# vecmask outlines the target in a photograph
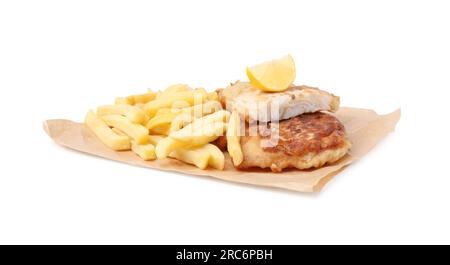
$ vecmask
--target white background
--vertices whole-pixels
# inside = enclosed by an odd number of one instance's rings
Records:
[[[279,1],[57,1],[7,1],[0,1],[0,110],[1,115],[0,146],[0,243],[150,243],[154,244],[229,243],[275,244],[282,243],[450,243],[450,219],[449,128],[448,124],[450,63],[449,1]],[[379,113],[387,113],[401,107],[402,117],[395,132],[382,141],[372,152],[337,176],[318,194],[304,194],[233,184],[204,178],[144,169],[88,156],[59,147],[50,140],[42,129],[42,121],[52,118],[64,118],[81,121],[88,109],[110,102],[117,96],[142,92],[149,88],[162,89],[171,84],[181,82],[213,90],[237,79],[246,80],[245,66],[288,54],[294,55],[297,66],[297,83],[317,86],[341,96],[342,105],[374,109]]]

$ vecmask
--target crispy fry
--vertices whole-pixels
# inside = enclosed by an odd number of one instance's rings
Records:
[[[148,129],[142,125],[133,123],[126,118],[126,117],[119,115],[105,115],[101,117],[104,122],[109,126],[118,128],[119,129],[128,135],[139,144],[146,144],[148,141]]]
[[[172,113],[177,113],[176,117],[172,121],[170,125],[170,132],[178,131],[179,130],[196,119],[201,117],[205,115],[213,113],[222,109],[221,104],[216,101],[209,101],[204,103],[181,109],[172,109]],[[160,111],[158,111],[157,116],[158,115]]]
[[[165,158],[174,151],[180,148],[187,147],[188,143],[183,142],[175,140],[174,139],[170,137],[166,137],[158,142],[155,149],[156,153],[156,155],[158,159]]]
[[[217,93],[217,92],[214,91],[214,92],[207,93],[209,94],[207,96],[208,100],[213,101],[219,101],[219,97]]]
[[[201,118],[194,121],[195,122],[203,122],[207,123],[214,122],[227,122],[229,118],[230,114],[230,112],[226,110],[221,110],[205,116]]]
[[[156,93],[155,93],[150,90],[148,90],[148,92],[144,94],[132,95],[131,95],[125,98],[134,104],[142,103],[146,103],[154,99],[155,99],[156,95]]]
[[[202,104],[198,104],[190,107],[184,108],[181,109],[181,113],[185,113],[195,117],[195,118],[199,118],[205,115],[209,114],[222,110],[222,107],[219,101],[208,101]]]
[[[91,110],[86,114],[85,123],[90,130],[93,131],[96,136],[106,145],[112,149],[117,151],[122,150],[130,150],[130,142],[129,138],[115,133],[111,130],[105,122],[97,116]]]
[[[224,122],[228,121],[229,112],[225,110],[222,110],[217,112],[207,115],[195,120],[180,130],[171,132],[169,135],[173,138],[180,141],[186,142],[190,142],[192,146],[196,146],[208,143],[216,139],[223,134],[226,129],[226,125]]]
[[[145,103],[138,103],[134,104],[134,106],[138,107],[143,110],[143,108],[145,105]]]
[[[131,148],[134,153],[135,153],[144,160],[149,161],[147,160],[152,160],[156,159],[155,149],[154,145],[150,144],[139,145],[134,141],[135,140],[131,141]]]
[[[166,136],[170,134],[170,123],[166,124],[162,124],[156,127],[152,128],[149,130],[150,134],[157,135],[166,135]]]
[[[234,165],[237,166],[242,163],[243,159],[243,155],[242,150],[240,144],[240,118],[237,112],[233,111],[229,119],[228,126],[226,134],[227,142],[227,149],[232,159]]]
[[[193,90],[192,89],[192,88],[185,84],[175,84],[166,88],[164,91],[160,92],[156,95],[156,99],[164,98],[165,97],[169,97],[174,93]]]
[[[110,105],[100,106],[97,109],[97,115],[101,116],[105,115],[116,114],[122,115],[127,117],[131,122],[141,124],[145,122],[146,120],[146,115],[144,111],[138,107],[124,104],[118,104],[114,105]]]
[[[181,148],[174,151],[170,153],[169,157],[175,158],[186,163],[195,165],[196,166],[201,169],[206,169],[210,158],[210,154],[205,150],[204,146],[203,146],[191,149],[185,149]]]
[[[205,96],[208,96],[208,92],[203,88],[197,88],[194,90],[199,91],[205,94]]]
[[[214,168],[221,170],[225,169],[224,168],[225,162],[225,158],[223,153],[216,145],[212,144],[206,144],[204,147],[207,149],[210,155],[208,162],[208,164]]]
[[[162,108],[181,108],[190,106],[200,104],[206,100],[206,95],[204,91],[196,90],[186,91],[173,93],[169,96],[156,99],[147,103],[144,107],[146,114],[151,117],[155,116],[158,110]]]
[[[183,113],[178,115],[172,120],[172,121],[170,124],[170,132],[174,132],[179,130],[183,128],[185,125],[190,123],[195,119],[192,115]]]
[[[220,136],[223,135],[226,129],[226,124],[223,122],[218,122],[204,123],[202,124],[193,122],[182,129],[169,134],[170,137],[176,140],[187,143],[191,146],[198,146],[206,144],[215,140]]]
[[[177,114],[181,112],[181,110],[180,109],[172,108],[162,108],[157,111],[155,116],[159,115],[163,115],[169,113],[173,113]]]
[[[158,142],[165,138],[166,138],[166,137],[159,135],[150,135],[148,136],[149,142],[149,143],[154,145],[155,147],[158,143]]]
[[[180,148],[172,152],[169,156],[190,164],[192,164],[202,169],[204,169],[209,165],[219,170],[223,170],[224,166],[224,156],[222,152],[214,145],[210,144],[207,144],[199,147],[189,148]]]
[[[158,158],[172,157],[203,169],[210,167],[223,170],[225,162],[223,153],[214,145],[210,143],[226,132],[230,113],[223,109],[216,92],[209,93],[203,88],[194,89],[184,84],[176,84],[156,93],[149,89],[148,93],[116,98],[114,105],[106,105],[97,107],[97,114],[91,111],[86,116],[86,124],[106,145],[115,150],[131,150],[144,160],[152,160]]]
[[[224,110],[219,110],[219,111],[212,113],[196,119],[194,119],[192,123],[194,127],[203,126],[203,125],[218,122],[227,122],[229,118],[230,114],[228,111]]]
[[[117,128],[113,128],[115,127],[111,128],[112,131],[117,134],[123,136],[125,136],[130,139],[130,141],[132,140],[130,136],[129,136],[121,130]]]
[[[129,105],[133,105],[133,103],[130,99],[122,97],[117,97],[115,100],[115,104],[119,104],[121,105],[125,104]]]

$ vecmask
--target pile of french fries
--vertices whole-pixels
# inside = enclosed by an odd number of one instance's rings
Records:
[[[162,91],[154,92],[150,90],[145,94],[116,98],[115,103],[111,105],[99,106],[95,112],[89,111],[86,116],[85,121],[86,126],[106,145],[110,148],[117,151],[125,151],[130,150],[144,160],[172,158],[194,165],[202,169],[210,167],[220,170],[224,169],[225,159],[224,154],[216,145],[212,144],[219,136],[226,135],[228,151],[232,159],[234,165],[239,165],[243,159],[239,136],[241,127],[239,115],[235,112],[231,113],[223,109],[216,92],[209,93],[202,88],[193,89],[185,84],[175,84]]]

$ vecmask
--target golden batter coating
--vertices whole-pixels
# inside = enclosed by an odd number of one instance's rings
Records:
[[[300,115],[290,119],[281,121],[279,123],[278,129],[279,133],[277,145],[263,148],[264,151],[269,152],[275,152],[282,151],[287,155],[300,156],[310,152],[317,153],[323,150],[328,149],[335,148],[343,145],[345,141],[345,129],[338,119],[331,115],[319,112]],[[272,123],[268,125],[272,128],[264,128],[268,132],[261,132],[260,135],[262,139],[268,139],[275,133],[271,133],[271,129],[276,130],[277,128]]]
[[[254,136],[248,135],[251,129],[247,128],[245,136],[241,136],[241,146],[244,156],[244,161],[237,167],[240,169],[246,169],[254,167],[269,168],[274,172],[280,172],[285,168],[293,168],[304,169],[314,167],[319,167],[327,163],[335,162],[345,155],[351,146],[350,142],[345,137],[345,129],[338,119],[329,114],[319,112],[304,114],[285,120],[279,122],[278,138],[274,130],[278,127],[269,123],[269,128],[263,129],[259,126],[258,134]]]

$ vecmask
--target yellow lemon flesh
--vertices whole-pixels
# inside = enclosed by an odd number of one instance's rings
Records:
[[[294,61],[291,55],[288,55],[281,58],[259,64],[252,67],[247,67],[247,75],[252,85],[264,91],[271,92],[277,92],[286,90],[290,85],[294,82],[296,74],[295,65]]]

